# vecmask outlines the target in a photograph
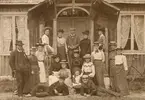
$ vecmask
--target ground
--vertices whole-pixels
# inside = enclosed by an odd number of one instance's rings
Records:
[[[145,100],[145,92],[143,93],[130,93],[132,94],[127,97],[115,98],[117,97],[99,97],[95,96],[89,97],[85,97],[76,95],[72,95],[63,97],[64,96],[50,97],[41,98],[31,97],[24,97],[22,100]],[[11,93],[1,93],[0,96],[0,100],[20,100],[19,98]]]

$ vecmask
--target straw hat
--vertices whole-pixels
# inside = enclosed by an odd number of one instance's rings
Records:
[[[86,59],[90,59],[91,57],[91,55],[89,54],[87,54],[82,58]]]

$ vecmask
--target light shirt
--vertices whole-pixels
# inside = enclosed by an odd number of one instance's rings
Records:
[[[45,33],[42,37],[42,43],[45,44],[49,45],[49,38]]]
[[[82,67],[82,75],[84,71],[86,73],[91,73],[93,77],[95,74],[95,68],[93,63],[91,62],[87,63],[85,62]]]
[[[81,75],[75,76],[74,74],[73,76],[74,80],[74,84],[80,84]]]
[[[101,34],[98,40],[100,46],[101,45],[105,45],[105,36],[102,34]]]
[[[60,47],[64,46],[66,51],[67,51],[66,39],[63,37],[61,38],[57,37],[57,47]]]
[[[128,68],[126,56],[122,55],[116,55],[115,58],[115,65],[119,65],[123,64],[125,70],[128,70]]]
[[[39,62],[40,61],[44,61],[45,55],[45,53],[43,52],[36,51],[36,54],[35,54]]]
[[[93,60],[102,60],[103,63],[105,60],[105,56],[103,51],[102,50],[98,50],[98,52],[93,51],[91,55]]]

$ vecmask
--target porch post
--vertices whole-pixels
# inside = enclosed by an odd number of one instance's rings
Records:
[[[57,18],[53,19],[53,43],[54,53],[57,54],[57,19],[55,19]]]
[[[94,20],[92,18],[90,21],[90,34],[91,46],[91,51],[93,48],[94,36]]]
[[[43,17],[40,17],[39,24],[39,37],[41,38],[43,34],[44,28],[44,21]]]
[[[109,57],[108,50],[108,46],[109,44],[108,41],[109,43],[108,38],[108,28],[105,28],[105,35],[106,39],[105,52],[105,66],[108,72],[107,72],[109,75],[108,71],[109,73],[108,63],[109,65],[108,59],[109,61],[108,55]]]

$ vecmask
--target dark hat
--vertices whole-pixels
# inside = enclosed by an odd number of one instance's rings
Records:
[[[42,43],[36,43],[36,46],[44,46],[44,44]]]
[[[82,34],[89,35],[89,30],[85,30],[87,31],[82,32]]]
[[[97,31],[100,31],[105,32],[105,28],[101,28],[97,29]]]
[[[50,27],[45,27],[44,29],[44,33],[46,30],[52,30],[52,28]]]
[[[61,60],[60,64],[69,63],[65,60]]]
[[[16,44],[14,44],[20,46],[24,45],[22,41],[16,41]]]
[[[79,51],[80,50],[76,49],[75,48],[74,53],[79,53]]]
[[[55,60],[55,58],[60,58],[60,56],[58,55],[54,55],[52,56]]]
[[[30,51],[34,51],[35,52],[36,51],[36,47],[32,47],[30,50]]]
[[[59,29],[58,32],[64,33],[64,30],[63,29]]]
[[[91,55],[90,54],[86,54],[86,55],[82,57],[85,59],[90,59],[91,57]]]

